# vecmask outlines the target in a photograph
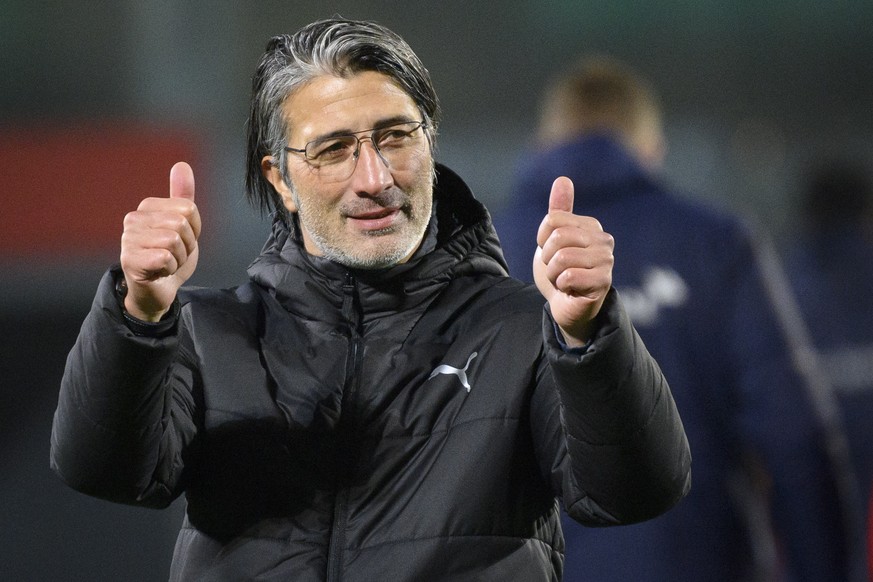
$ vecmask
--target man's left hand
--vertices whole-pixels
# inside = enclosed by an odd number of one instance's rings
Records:
[[[559,327],[569,347],[585,346],[593,332],[593,320],[599,312],[612,283],[612,274],[614,241],[595,218],[573,214],[574,187],[572,181],[565,177],[559,177],[554,181],[550,195],[548,213],[540,225],[537,236],[537,248],[533,263],[534,278],[538,288],[549,303],[553,319]]]

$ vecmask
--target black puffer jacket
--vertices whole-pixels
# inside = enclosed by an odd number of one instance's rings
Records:
[[[118,502],[161,507],[185,492],[188,512],[176,548],[171,577],[178,580],[410,581],[445,580],[560,580],[563,562],[558,497],[576,519],[596,526],[649,519],[675,504],[687,490],[690,478],[688,445],[667,385],[626,318],[614,293],[606,301],[596,339],[584,356],[562,351],[538,290],[506,277],[499,246],[486,211],[457,176],[440,166],[435,191],[437,218],[423,250],[406,264],[380,272],[349,272],[339,265],[307,255],[288,228],[278,221],[262,254],[250,267],[251,283],[229,290],[182,290],[177,321],[167,332],[137,336],[125,323],[111,273],[106,276],[67,364],[52,435],[52,466],[68,484],[82,492]]]

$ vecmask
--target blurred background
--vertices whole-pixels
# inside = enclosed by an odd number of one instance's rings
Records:
[[[444,109],[437,158],[459,172],[491,210],[500,210],[517,164],[530,144],[537,98],[543,83],[580,52],[608,53],[625,60],[652,82],[663,101],[669,150],[666,169],[668,179],[689,195],[742,212],[763,227],[783,249],[797,236],[801,183],[808,168],[819,160],[839,156],[873,168],[873,2],[861,1],[662,2],[645,5],[625,0],[599,3],[571,0],[396,2],[379,0],[295,2],[112,0],[0,0],[0,330],[0,579],[7,580],[165,580],[181,513],[180,503],[163,512],[110,505],[67,490],[50,471],[48,458],[51,421],[64,362],[103,270],[117,259],[122,218],[146,195],[166,196],[169,167],[180,158],[192,162],[197,182],[197,200],[204,216],[201,257],[194,284],[229,286],[238,283],[266,237],[268,223],[243,200],[244,134],[250,78],[267,38],[334,14],[379,21],[406,37],[430,71]]]

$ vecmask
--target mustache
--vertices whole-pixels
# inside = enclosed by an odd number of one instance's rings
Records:
[[[355,215],[389,208],[392,209],[402,209],[410,207],[410,196],[401,189],[395,186],[376,195],[362,197],[356,200],[348,202],[342,205],[341,212],[345,215]]]

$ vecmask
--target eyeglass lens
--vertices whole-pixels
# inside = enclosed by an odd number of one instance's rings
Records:
[[[304,155],[321,179],[328,180],[343,180],[352,175],[357,164],[358,158],[365,141],[370,141],[379,156],[392,170],[403,171],[409,167],[411,161],[423,150],[424,139],[423,122],[407,122],[373,130],[370,134],[359,137],[355,135],[346,135],[317,140],[307,143]]]

